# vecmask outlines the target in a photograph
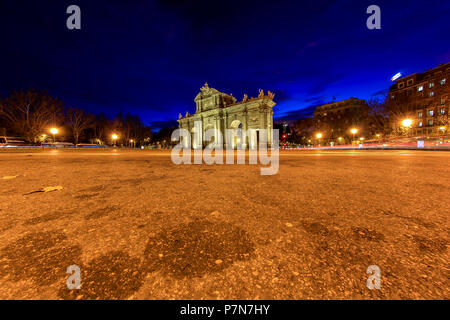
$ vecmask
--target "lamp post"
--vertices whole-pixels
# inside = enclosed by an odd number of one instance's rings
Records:
[[[353,127],[350,131],[352,134],[352,144],[353,144],[355,139],[355,135],[358,131],[358,129],[354,128]]]
[[[113,134],[112,137],[113,142],[114,146],[115,148],[116,146],[116,141],[118,138],[119,137],[115,134]]]
[[[323,134],[321,133],[317,133],[316,135],[316,139],[317,138],[319,142],[319,147],[320,145],[320,140],[323,136]]]
[[[409,132],[409,130],[411,127],[413,123],[413,120],[409,119],[405,119],[402,121],[402,125],[405,129],[406,133],[407,136]]]
[[[56,134],[58,134],[59,130],[56,128],[52,128],[51,127],[50,132],[53,136],[53,141],[55,144],[56,140]]]

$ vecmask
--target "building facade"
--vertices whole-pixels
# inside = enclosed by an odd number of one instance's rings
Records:
[[[393,128],[400,127],[402,119],[407,118],[413,119],[410,135],[427,137],[448,133],[448,117],[450,97],[450,63],[446,63],[422,73],[416,73],[397,79],[389,90],[390,118],[392,122],[391,124]]]
[[[345,100],[334,102],[329,103],[319,106],[317,106],[314,112],[314,118],[323,117],[336,117],[343,114],[348,113],[359,114],[363,112],[367,107],[366,101],[353,97],[349,97],[351,98]]]
[[[194,100],[196,107],[196,113],[191,115],[188,111],[184,117],[180,114],[178,119],[179,127],[188,130],[191,134],[191,147],[195,148],[199,148],[214,142],[214,146],[222,146],[226,148],[235,148],[239,143],[245,148],[255,148],[259,139],[259,130],[266,129],[268,133],[268,144],[272,145],[273,113],[273,108],[275,104],[273,100],[274,94],[269,91],[266,95],[261,89],[257,98],[249,98],[245,94],[242,101],[238,102],[236,98],[210,87],[206,82]],[[229,137],[225,134],[225,129],[235,129],[240,132],[248,132],[249,129],[254,129],[254,134],[257,135],[253,139],[247,135],[240,137],[239,136]],[[219,138],[215,141],[205,141],[205,132],[210,129],[214,129],[216,133],[214,136]],[[196,126],[196,123],[200,123],[200,126]]]
[[[345,100],[329,103],[316,107],[313,118],[314,126],[323,136],[323,141],[327,142],[340,143],[349,142],[353,137],[350,133],[350,128],[357,128],[359,137],[366,137],[370,134],[369,130],[368,119],[369,108],[365,101],[357,98],[352,97]]]

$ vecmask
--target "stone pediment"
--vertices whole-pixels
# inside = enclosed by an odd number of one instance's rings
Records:
[[[200,89],[200,93],[198,93],[194,100],[195,101],[196,101],[210,97],[214,95],[214,94],[218,94],[221,93],[221,92],[213,88],[208,87],[208,83],[204,83],[206,84],[201,88]]]

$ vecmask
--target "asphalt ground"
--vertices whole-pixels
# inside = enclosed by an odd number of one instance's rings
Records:
[[[90,150],[0,151],[0,299],[449,299],[449,222],[450,152],[423,151],[280,151],[280,166],[277,175],[260,175],[260,165],[173,165],[168,151],[106,149]],[[69,265],[78,265],[81,271],[81,289],[69,290],[66,284]],[[377,265],[381,272],[381,290],[366,287],[367,267]],[[33,192],[59,186],[53,192]]]

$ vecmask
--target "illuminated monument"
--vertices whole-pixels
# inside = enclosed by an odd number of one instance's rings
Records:
[[[256,138],[251,141],[258,141],[259,137],[259,130],[264,129],[268,130],[267,142],[271,146],[272,138],[273,120],[274,94],[269,91],[265,95],[263,90],[259,90],[259,95],[255,98],[249,98],[245,94],[242,101],[237,102],[236,98],[210,87],[206,82],[194,100],[196,104],[196,113],[191,115],[187,112],[184,117],[180,114],[178,119],[179,127],[188,130],[191,134],[191,147],[196,148],[201,147],[208,143],[204,141],[204,134],[206,130],[211,129],[218,130],[219,135],[214,136],[224,136],[223,141],[216,141],[216,145],[223,144],[223,147],[230,147],[234,148],[239,141],[236,141],[236,137],[227,140],[225,133],[225,129],[241,129],[245,132],[250,129],[255,129]],[[245,135],[242,142],[244,148],[253,147],[248,145],[249,139]],[[195,126],[195,122],[201,123],[201,126]]]

